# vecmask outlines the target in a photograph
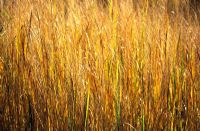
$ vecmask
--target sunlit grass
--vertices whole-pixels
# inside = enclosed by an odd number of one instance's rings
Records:
[[[1,14],[1,19],[4,28],[0,35],[0,128],[4,130],[122,130],[196,130],[200,129],[200,94],[200,29],[198,11],[194,12],[190,9],[188,4],[177,0],[173,1],[159,0],[156,2],[152,0],[137,1],[133,2],[132,0],[123,1],[111,0],[102,6],[100,1],[79,1],[72,0],[64,1],[22,0],[7,5]]]

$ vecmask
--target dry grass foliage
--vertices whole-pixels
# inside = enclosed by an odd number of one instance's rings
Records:
[[[200,130],[200,28],[198,16],[198,8],[192,12],[188,0],[183,4],[177,0],[170,1],[164,0],[143,0],[143,2],[135,0],[110,0],[106,2],[101,6],[102,1],[88,0],[18,0],[8,3],[1,12],[1,25],[3,25],[3,29],[0,33],[0,129],[5,130],[124,130]]]

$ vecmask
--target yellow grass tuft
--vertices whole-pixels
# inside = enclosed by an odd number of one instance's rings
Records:
[[[194,6],[194,1],[184,0],[99,0],[17,0],[8,2],[1,10],[0,15],[0,20],[3,24],[3,31],[0,35],[0,129],[3,130],[200,130],[200,109],[200,29],[198,3]]]

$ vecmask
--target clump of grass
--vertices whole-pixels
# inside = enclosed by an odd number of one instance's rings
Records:
[[[3,22],[3,33],[0,33],[0,123],[0,129],[5,130],[117,130],[196,130],[200,129],[200,119],[199,115],[200,99],[199,91],[200,83],[200,25],[198,19],[198,11],[190,9],[190,1],[168,0],[120,1],[114,0],[98,1],[76,1],[70,0],[66,1],[62,0],[58,1],[30,1],[20,0],[11,5],[7,5],[4,10],[7,14],[1,12],[1,19]]]

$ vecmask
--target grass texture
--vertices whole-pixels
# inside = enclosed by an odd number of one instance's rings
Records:
[[[200,129],[200,35],[199,12],[198,7],[193,8],[189,1],[169,0],[117,0],[58,0],[17,0],[13,2],[8,2],[6,6],[1,10],[0,21],[3,28],[0,33],[0,129],[6,130],[81,130],[167,130],[165,131],[188,130],[194,131]]]

